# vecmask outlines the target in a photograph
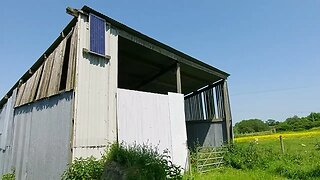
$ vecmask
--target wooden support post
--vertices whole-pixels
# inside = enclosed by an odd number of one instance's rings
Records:
[[[281,149],[283,154],[285,153],[283,139],[281,134],[280,137],[279,135]]]
[[[176,74],[177,88],[177,93],[182,93],[181,82],[181,78],[180,65],[181,64],[177,63],[176,70]]]
[[[223,85],[223,101],[224,99],[223,103],[224,105],[225,121],[226,125],[227,139],[228,143],[231,143],[231,134],[232,130],[231,119],[231,113],[229,99],[227,84],[227,82],[228,81],[224,80]]]

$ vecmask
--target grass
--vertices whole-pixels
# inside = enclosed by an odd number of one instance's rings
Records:
[[[217,169],[207,173],[201,173],[203,174],[198,173],[194,174],[192,178],[196,180],[228,180],[232,179],[241,180],[280,180],[285,179],[285,178],[278,176],[276,176],[270,173],[264,171],[258,170],[241,170],[228,167],[224,167],[224,168]],[[184,179],[188,179],[189,178],[186,178]]]
[[[225,159],[227,163],[227,167],[226,167],[206,173],[200,174],[194,174],[192,179],[271,179],[320,179],[320,128],[306,131],[278,133],[268,135],[262,134],[258,135],[242,136],[235,139],[235,145],[229,149],[231,151],[226,155]],[[279,140],[281,134],[284,142],[285,154],[282,153]]]

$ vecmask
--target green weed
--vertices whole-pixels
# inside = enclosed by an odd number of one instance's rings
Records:
[[[124,144],[120,144],[114,143],[105,153],[100,160],[92,157],[86,158],[81,158],[74,160],[72,164],[66,169],[61,179],[67,180],[72,179],[72,180],[93,179],[110,179],[119,178],[127,180],[146,180],[144,179],[157,180],[172,179],[176,180],[182,179],[181,168],[175,165],[171,162],[171,158],[168,151],[166,151],[161,154],[157,151],[157,149],[150,146],[144,145],[135,145],[129,146]]]

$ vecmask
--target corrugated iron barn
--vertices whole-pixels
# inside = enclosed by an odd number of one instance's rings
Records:
[[[68,163],[77,157],[100,156],[108,144],[116,141],[130,143],[147,143],[158,147],[160,151],[166,149],[170,151],[174,163],[186,168],[188,159],[188,146],[192,147],[196,144],[203,146],[219,146],[226,142],[232,140],[232,126],[227,84],[227,78],[229,74],[202,62],[138,32],[84,5],[82,9],[67,8],[67,12],[74,17],[51,46],[40,57],[36,62],[17,82],[0,102],[0,175],[8,172],[14,167],[17,179],[59,179]]]

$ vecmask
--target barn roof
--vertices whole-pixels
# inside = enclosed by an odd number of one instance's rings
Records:
[[[182,64],[182,68],[189,72],[184,72],[186,73],[193,74],[193,79],[205,78],[200,80],[204,83],[192,84],[188,85],[191,86],[198,87],[193,90],[196,90],[204,85],[208,85],[222,79],[227,79],[229,74],[205,63],[182,52],[175,49],[156,40],[133,29],[103,14],[102,14],[87,6],[84,6],[80,11],[87,14],[91,13],[103,18],[104,18],[107,23],[114,27],[118,29],[119,36],[126,40],[130,40],[135,43],[141,45],[133,48],[142,48],[139,46],[145,47],[145,49],[150,49],[162,55],[172,59],[181,63]],[[21,77],[0,101],[0,109],[6,103],[7,99],[11,96],[13,91],[21,82],[25,82],[31,77],[33,72],[39,68],[44,61],[46,55],[51,53],[59,44],[63,40],[63,36],[71,31],[73,26],[77,23],[77,18],[73,18],[67,26],[63,30],[57,39],[53,43],[38,59],[32,67],[28,69],[26,73]],[[125,47],[132,47],[131,41],[126,41],[122,40]],[[190,88],[183,93],[190,93]]]

